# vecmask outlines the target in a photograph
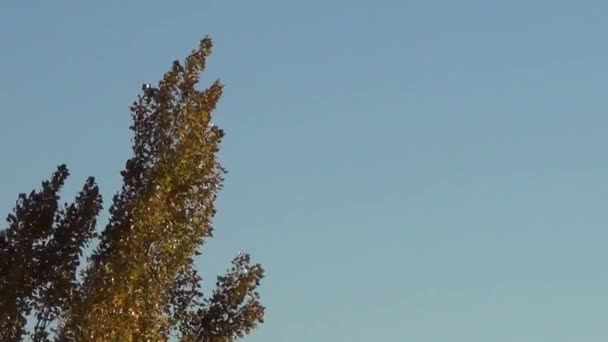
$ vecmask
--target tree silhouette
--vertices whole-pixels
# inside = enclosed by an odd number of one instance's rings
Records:
[[[183,62],[176,61],[156,86],[144,84],[142,92],[130,107],[133,119],[133,154],[122,171],[123,185],[111,202],[109,222],[99,235],[96,231],[96,219],[102,208],[102,199],[94,178],[88,179],[72,204],[59,205],[59,193],[70,172],[65,165],[59,166],[49,180],[43,182],[40,190],[19,196],[12,214],[7,217],[8,227],[0,232],[0,341],[20,341],[27,337],[34,341],[166,341],[174,335],[182,341],[231,341],[243,337],[263,321],[264,311],[256,291],[264,272],[260,265],[252,263],[248,254],[240,253],[233,259],[231,268],[217,280],[216,289],[206,297],[201,292],[201,278],[193,264],[193,257],[206,239],[212,236],[212,219],[215,214],[214,203],[226,172],[215,158],[225,131],[210,123],[211,115],[222,93],[223,85],[218,81],[200,92],[196,87],[212,47],[212,40],[206,36]],[[84,249],[97,237],[98,243],[83,268],[79,269]],[[33,328],[27,328],[27,317],[34,317]]]

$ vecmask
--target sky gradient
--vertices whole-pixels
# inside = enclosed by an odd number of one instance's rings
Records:
[[[206,244],[198,263],[210,286],[240,248],[247,251],[268,270],[260,292],[267,307],[266,323],[246,340],[251,342],[366,341],[465,342],[604,342],[608,337],[608,245],[607,68],[608,2],[544,0],[476,1],[277,1],[79,1],[0,1],[0,156],[0,210],[9,213],[18,194],[35,188],[62,162],[72,170],[63,198],[70,200],[89,174],[97,177],[107,206],[120,185],[120,171],[130,154],[129,107],[144,82],[157,82],[175,59],[181,59],[208,33],[216,44],[202,83],[206,86],[219,77],[227,85],[214,119],[226,132],[220,159],[229,171],[219,203],[215,237]]]

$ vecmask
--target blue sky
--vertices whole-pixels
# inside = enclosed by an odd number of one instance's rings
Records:
[[[32,190],[62,162],[73,171],[64,195],[69,200],[89,175],[97,176],[107,203],[120,186],[119,172],[130,154],[129,105],[144,82],[156,82],[175,59],[183,58],[206,33],[214,38],[215,50],[203,79],[206,85],[219,76],[227,86],[214,120],[228,131],[220,157],[229,171],[219,205],[215,237],[208,242],[198,263],[210,285],[239,249],[247,250],[268,269],[261,293],[267,308],[267,323],[247,340],[253,342],[313,341],[520,342],[605,341],[608,336],[608,276],[605,265],[608,258],[608,187],[606,66],[607,2],[539,0],[517,1],[275,1],[112,1],[77,3],[58,0],[30,2],[4,1],[0,4],[0,103],[1,207],[8,214],[19,192]]]

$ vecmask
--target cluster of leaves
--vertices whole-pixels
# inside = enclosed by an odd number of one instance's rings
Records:
[[[211,123],[211,115],[222,93],[223,86],[218,80],[202,92],[196,88],[213,44],[207,36],[183,63],[176,61],[156,86],[145,85],[131,108],[133,120],[133,154],[122,173],[124,186],[113,198],[109,222],[99,235],[95,230],[97,217],[102,208],[102,200],[94,178],[89,178],[72,204],[58,205],[59,193],[69,173],[65,165],[60,165],[49,181],[42,182],[42,190],[20,195],[13,213],[8,216],[8,227],[0,233],[0,341],[19,341],[26,337],[36,341],[165,341],[176,335],[183,341],[232,341],[247,334],[263,321],[264,311],[256,291],[264,272],[260,264],[253,264],[247,254],[239,254],[225,275],[218,277],[217,287],[209,297],[201,293],[201,279],[193,265],[193,259],[206,238],[213,236],[212,219],[215,214],[214,203],[226,172],[216,158],[224,132]],[[83,251],[94,238],[99,238],[98,244],[82,270],[78,272]],[[33,316],[37,324],[31,329],[26,329],[27,318]]]

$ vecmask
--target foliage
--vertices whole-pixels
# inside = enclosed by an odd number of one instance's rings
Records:
[[[165,341],[176,335],[183,341],[232,341],[245,335],[263,321],[264,310],[256,290],[263,276],[262,266],[251,263],[249,255],[240,253],[225,275],[218,277],[217,287],[209,297],[201,294],[201,278],[193,266],[193,257],[206,239],[212,236],[212,219],[215,214],[214,203],[226,172],[216,159],[224,131],[211,123],[211,115],[224,89],[219,80],[203,91],[195,89],[212,48],[212,41],[206,36],[183,62],[176,61],[156,86],[144,85],[142,92],[130,107],[133,119],[133,154],[122,171],[123,185],[111,202],[109,222],[99,235],[96,231],[96,219],[102,208],[102,199],[94,178],[88,179],[72,204],[59,205],[59,193],[69,174],[67,167],[62,164],[40,190],[20,195],[13,212],[8,217],[8,227],[0,233],[0,341],[19,341],[27,337],[35,341]],[[78,272],[83,251],[96,237],[100,240],[83,268]],[[26,329],[27,317],[34,317],[36,324],[32,329]]]

